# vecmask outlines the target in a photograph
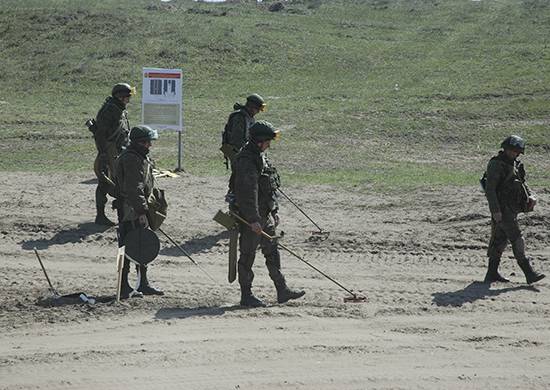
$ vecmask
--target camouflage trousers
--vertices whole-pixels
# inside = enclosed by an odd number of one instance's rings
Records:
[[[281,272],[280,253],[277,244],[277,239],[270,240],[253,232],[248,226],[241,224],[240,229],[239,247],[240,255],[238,262],[238,279],[241,287],[241,291],[250,291],[254,277],[252,269],[254,262],[257,248],[260,246],[270,277],[276,285],[284,283],[284,277]],[[268,216],[260,222],[264,231],[271,236],[275,236],[275,228]]]
[[[500,259],[509,241],[511,243],[513,252],[516,260],[521,260],[525,259],[524,241],[517,219],[517,213],[503,213],[502,221],[496,223],[493,218],[491,221],[491,234],[487,254],[490,259]]]

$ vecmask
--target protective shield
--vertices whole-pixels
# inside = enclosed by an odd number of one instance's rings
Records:
[[[158,236],[150,229],[140,227],[129,232],[126,236],[124,242],[125,252],[130,258],[143,265],[146,265],[154,260],[158,255],[160,248],[160,242]]]
[[[229,284],[236,280],[237,273],[237,268],[238,236],[239,233],[236,227],[229,231],[229,259],[228,278]]]

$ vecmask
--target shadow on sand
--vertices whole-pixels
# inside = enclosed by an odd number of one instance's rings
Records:
[[[238,305],[232,305],[234,306],[216,307],[218,306],[210,307],[184,308],[165,308],[159,309],[155,315],[155,318],[164,320],[173,319],[184,319],[197,316],[220,316],[228,312],[240,310],[246,310],[248,309]]]
[[[506,293],[515,291],[526,290],[535,292],[539,292],[539,290],[533,286],[525,285],[494,289],[490,289],[491,285],[487,283],[477,281],[470,284],[463,289],[452,292],[440,292],[432,294],[433,302],[438,306],[450,306],[459,307],[466,303],[472,303],[478,300],[490,297],[494,297]]]
[[[186,251],[191,255],[207,251],[216,245],[220,240],[225,239],[229,239],[229,232],[225,230],[215,235],[211,235],[192,239],[184,243],[179,243],[176,237],[171,236],[172,239]],[[184,255],[177,247],[173,246],[165,246],[159,253],[163,255],[175,257]],[[166,239],[161,233],[157,233],[159,238]],[[169,232],[166,233],[170,234]]]
[[[80,224],[76,227],[62,230],[57,233],[50,239],[44,239],[25,241],[22,242],[22,249],[31,250],[36,247],[38,249],[46,249],[50,246],[55,245],[61,245],[69,243],[76,243],[80,242],[88,236],[99,233],[103,233],[109,229],[113,229],[114,238],[116,235],[114,232],[115,227],[110,227],[98,225],[92,222],[88,222]]]
[[[99,183],[98,182],[98,179],[94,177],[94,178],[82,181],[82,182],[79,183],[81,184],[86,184],[90,185]]]

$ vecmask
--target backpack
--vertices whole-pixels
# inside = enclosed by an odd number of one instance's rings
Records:
[[[230,114],[222,132],[222,145],[223,145],[228,143],[229,135],[229,131],[228,126],[232,119],[235,115],[246,115],[241,111],[246,107],[238,103],[235,103],[233,107],[234,111]]]

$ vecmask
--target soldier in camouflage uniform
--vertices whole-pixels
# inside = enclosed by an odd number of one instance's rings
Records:
[[[507,245],[507,241],[511,242],[513,253],[529,284],[536,282],[544,278],[545,274],[539,274],[532,269],[529,259],[525,254],[525,243],[517,221],[517,213],[532,211],[536,203],[536,199],[526,182],[524,165],[517,159],[520,154],[524,153],[525,143],[523,139],[515,135],[506,138],[501,144],[502,150],[495,156],[491,158],[488,164],[486,174],[485,190],[492,218],[491,223],[491,235],[488,250],[488,269],[484,281],[488,283],[495,282],[508,282],[510,281],[499,274],[498,269],[503,252]]]
[[[228,194],[226,197],[229,203],[233,197],[234,173],[234,158],[247,141],[249,129],[255,122],[255,115],[265,110],[266,106],[264,99],[259,94],[253,94],[247,97],[245,106],[238,103],[234,104],[234,111],[230,114],[224,129],[221,150],[230,166],[231,172]]]
[[[284,276],[281,272],[280,255],[276,240],[269,240],[261,235],[262,230],[272,236],[276,236],[275,229],[279,222],[277,201],[275,192],[279,184],[279,178],[276,172],[267,159],[264,153],[270,145],[271,140],[275,139],[279,133],[270,123],[263,121],[258,121],[250,129],[249,140],[235,158],[235,185],[236,211],[252,226],[240,225],[240,238],[239,242],[240,256],[238,263],[238,278],[241,290],[241,298],[240,305],[248,307],[262,307],[266,305],[252,294],[251,289],[254,276],[252,269],[258,244],[266,260],[266,265],[277,291],[277,299],[280,304],[303,296],[306,292],[292,290],[287,287]]]
[[[125,83],[118,83],[113,87],[111,96],[106,98],[96,117],[96,130],[94,134],[95,141],[98,152],[94,165],[94,170],[98,178],[98,185],[95,192],[96,210],[95,224],[111,226],[115,224],[107,218],[105,214],[105,206],[107,202],[107,194],[113,195],[112,181],[113,177],[114,162],[116,158],[128,144],[128,134],[130,130],[126,108],[132,95],[134,94],[134,88]]]
[[[153,165],[148,155],[153,140],[159,139],[156,131],[147,126],[137,126],[132,129],[129,136],[130,144],[115,161],[115,180],[117,196],[117,207],[119,223],[118,237],[119,241],[119,247],[123,246],[127,234],[136,228],[149,226],[147,215],[148,207],[148,201],[154,187]],[[147,266],[139,265],[140,282],[138,292],[147,295],[163,295],[163,292],[150,286],[147,276]],[[128,283],[129,260],[125,258],[123,267],[121,297],[128,298],[134,290]]]

